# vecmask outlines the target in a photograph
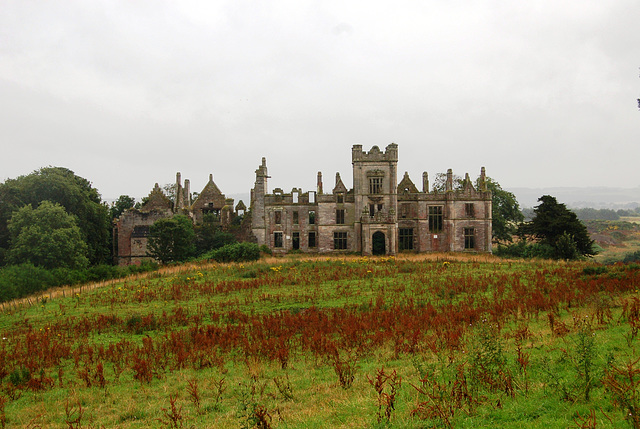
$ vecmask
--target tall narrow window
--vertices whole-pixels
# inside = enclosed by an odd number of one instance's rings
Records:
[[[314,231],[310,231],[308,234],[308,247],[310,248],[314,248],[317,246],[316,243],[316,232]]]
[[[315,210],[310,210],[309,212],[309,216],[308,223],[311,225],[315,224],[316,218],[316,214]]]
[[[315,204],[316,196],[316,192],[314,191],[309,191],[309,193],[308,200],[310,204]]]
[[[475,217],[474,203],[465,203],[465,216],[471,218]]]
[[[298,225],[299,223],[299,215],[298,211],[294,211],[292,214],[292,221],[294,225]]]
[[[292,249],[294,250],[298,250],[300,247],[300,236],[299,232],[293,232],[292,235]]]
[[[275,211],[274,214],[274,222],[276,225],[280,225],[282,222],[282,211]]]
[[[283,233],[281,232],[274,232],[274,247],[277,248],[282,248],[283,246]]]
[[[346,250],[347,248],[347,232],[334,232],[334,249],[337,250]]]
[[[336,209],[336,224],[344,224],[345,222],[345,210],[343,209]]]
[[[382,180],[384,180],[380,177],[371,177],[369,180],[369,193],[372,194],[378,194],[382,193]]]
[[[474,228],[464,228],[464,247],[466,250],[470,250],[475,249],[475,235]]]
[[[339,205],[340,204],[344,203],[344,194],[342,193],[338,193],[336,196],[336,201]]]
[[[413,228],[399,228],[399,250],[413,250]]]
[[[375,205],[373,204],[369,204],[369,216],[372,217],[375,215]]]
[[[432,233],[437,233],[442,231],[443,227],[443,206],[429,206],[428,209],[429,231]]]

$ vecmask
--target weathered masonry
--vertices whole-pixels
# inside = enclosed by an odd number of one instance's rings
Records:
[[[401,251],[427,252],[436,251],[462,251],[491,252],[491,194],[486,188],[484,167],[476,188],[467,174],[461,186],[454,186],[453,173],[449,169],[443,190],[430,191],[427,172],[422,175],[422,191],[418,190],[406,172],[399,184],[397,178],[398,146],[390,143],[383,153],[376,145],[368,152],[363,151],[361,144],[352,147],[353,189],[347,189],[339,174],[336,174],[334,187],[329,193],[324,193],[322,173],[318,173],[316,191],[303,192],[295,187],[288,193],[277,187],[269,194],[267,186],[269,177],[265,157],[256,171],[256,179],[251,194],[250,216],[245,216],[246,207],[241,200],[234,208],[234,200],[225,197],[209,175],[209,181],[193,202],[188,179],[182,182],[180,172],[176,175],[175,195],[173,199],[168,198],[156,183],[142,207],[125,211],[113,224],[114,254],[118,265],[135,264],[151,259],[147,254],[147,243],[151,225],[157,220],[180,214],[188,215],[195,224],[202,224],[205,218],[222,229],[233,232],[239,240],[250,240],[269,247],[276,253],[295,251],[311,253],[342,253],[355,252],[367,255],[393,255]]]
[[[189,179],[185,179],[183,184],[181,178],[181,174],[177,172],[174,200],[169,199],[163,192],[157,183],[147,198],[145,203],[138,209],[126,210],[119,218],[114,221],[113,230],[113,252],[115,256],[115,262],[120,265],[139,264],[143,261],[152,259],[147,255],[148,237],[151,225],[159,219],[172,217],[176,214],[183,214],[189,216],[195,224],[202,223],[206,215],[208,220],[222,229],[227,229],[235,219],[242,218],[247,207],[241,201],[233,208],[234,200],[226,197],[213,181],[213,175],[209,175],[209,180],[194,202],[192,198]]]
[[[267,190],[268,175],[265,157],[256,172],[256,181],[251,193],[251,229],[257,244],[264,244],[278,254],[293,251],[325,253],[355,252],[367,255],[393,255],[401,251],[427,252],[436,251],[462,251],[491,252],[491,213],[492,207],[491,192],[487,190],[483,167],[476,189],[467,173],[461,188],[454,187],[452,170],[448,170],[444,191],[429,191],[428,173],[423,173],[421,192],[406,173],[399,184],[397,178],[398,145],[390,143],[383,153],[376,145],[368,152],[363,151],[361,144],[352,147],[353,189],[347,189],[340,176],[336,174],[335,185],[329,193],[324,193],[322,174],[318,173],[316,191],[303,192],[295,187],[289,194],[276,187],[271,194]]]

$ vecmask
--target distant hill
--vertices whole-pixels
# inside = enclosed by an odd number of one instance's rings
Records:
[[[565,204],[569,207],[578,208],[590,207],[595,208],[608,208],[612,209],[633,208],[640,206],[640,186],[633,188],[593,187],[564,187],[542,188],[511,188],[506,190],[514,193],[521,207],[533,207],[538,205],[537,199],[543,195],[550,195],[555,197],[560,202]]]

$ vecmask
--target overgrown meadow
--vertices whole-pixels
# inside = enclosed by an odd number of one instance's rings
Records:
[[[577,263],[505,261],[488,257],[468,258],[445,254],[418,258],[279,259],[247,264],[183,266],[63,296],[31,298],[31,305],[5,306],[0,318],[0,426],[39,428],[160,427],[271,428],[382,427],[407,428],[440,427],[537,427],[578,428],[640,427],[640,294],[640,265],[602,266],[584,262]]]

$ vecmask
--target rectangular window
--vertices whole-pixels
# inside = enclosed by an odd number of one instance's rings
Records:
[[[336,224],[344,224],[345,222],[345,210],[343,209],[337,209],[336,212]]]
[[[292,246],[293,250],[298,250],[300,247],[300,237],[299,232],[293,232],[292,235]]]
[[[432,233],[438,233],[442,231],[443,227],[443,206],[429,206],[428,210],[429,230]]]
[[[298,211],[294,211],[292,215],[292,220],[294,225],[298,225],[299,223],[299,215]]]
[[[467,250],[475,249],[475,235],[474,228],[464,228],[464,248]]]
[[[315,204],[316,196],[316,192],[314,191],[309,191],[309,193],[308,200],[310,204]]]
[[[274,221],[276,225],[280,225],[282,222],[282,211],[275,211],[274,215],[275,221]]]
[[[316,235],[315,231],[310,231],[308,234],[308,247],[310,248],[314,248],[317,246],[316,243]]]
[[[336,201],[339,205],[340,204],[344,203],[344,195],[342,193],[338,193],[336,197]]]
[[[369,215],[370,217],[374,217],[375,213],[375,205],[373,204],[369,204]]]
[[[382,193],[382,178],[380,177],[373,177],[369,179],[369,193],[372,194],[378,194]]]
[[[413,250],[413,228],[399,228],[399,251],[406,250]]]
[[[274,247],[277,248],[282,248],[283,246],[283,233],[281,232],[274,232]]]
[[[474,203],[465,203],[465,216],[468,217],[472,218],[475,217]]]
[[[334,249],[337,250],[346,250],[347,248],[347,232],[334,232]]]
[[[134,228],[131,235],[132,238],[138,238],[145,237],[149,236],[150,232],[150,226],[148,225],[137,225],[139,226],[134,226]]]
[[[314,210],[310,210],[309,212],[309,216],[308,223],[311,225],[315,224],[315,220],[316,214]]]

